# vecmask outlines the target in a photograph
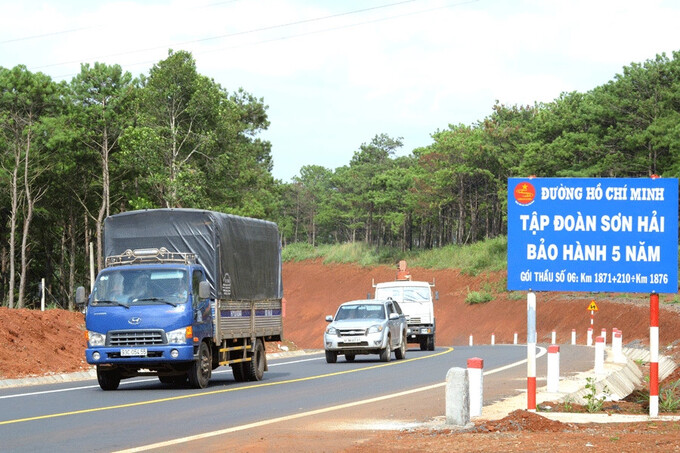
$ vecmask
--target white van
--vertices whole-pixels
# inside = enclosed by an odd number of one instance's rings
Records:
[[[435,318],[432,291],[433,283],[414,281],[410,281],[410,275],[406,275],[404,279],[374,284],[375,292],[374,299],[391,299],[398,302],[407,320],[407,343],[419,343],[421,350],[433,351],[435,347]],[[435,299],[438,300],[438,292],[435,292]]]

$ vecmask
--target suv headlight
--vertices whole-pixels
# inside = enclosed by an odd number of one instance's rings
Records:
[[[178,329],[166,333],[166,339],[169,344],[185,344],[187,340],[186,333],[186,327]]]
[[[334,336],[338,335],[338,332],[336,328],[334,327],[328,327],[326,331],[326,334]]]
[[[374,333],[378,333],[382,332],[384,328],[383,325],[374,325],[370,327],[369,327],[367,331],[368,334]]]
[[[88,331],[88,342],[91,347],[101,346],[105,346],[106,342],[106,336],[107,335],[92,331]]]

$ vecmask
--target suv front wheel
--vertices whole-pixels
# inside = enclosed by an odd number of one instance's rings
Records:
[[[383,362],[389,362],[391,359],[391,339],[388,335],[386,346],[380,353],[380,360]]]
[[[330,351],[326,350],[325,353],[327,363],[336,363],[337,361],[337,355],[338,355],[336,351]]]

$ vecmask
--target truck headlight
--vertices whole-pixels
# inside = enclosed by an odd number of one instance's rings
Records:
[[[326,334],[334,336],[336,336],[338,333],[337,329],[334,327],[328,327],[326,331]]]
[[[374,325],[370,327],[369,327],[367,331],[368,334],[374,333],[378,333],[382,332],[384,328],[383,325]]]
[[[105,346],[106,342],[106,336],[107,335],[92,331],[88,331],[88,342],[91,347],[101,346]]]
[[[186,327],[167,332],[166,333],[166,339],[169,344],[185,344],[187,340],[186,335]]]

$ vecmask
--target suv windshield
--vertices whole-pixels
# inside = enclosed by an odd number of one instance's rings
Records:
[[[336,315],[335,320],[364,319],[386,319],[384,308],[382,304],[362,304],[360,305],[349,305],[340,307]]]
[[[95,283],[92,300],[94,304],[116,304],[126,306],[133,305],[165,303],[175,305],[186,302],[188,293],[189,285],[186,271],[181,269],[147,269],[140,270],[132,269],[119,269],[101,274]]]

